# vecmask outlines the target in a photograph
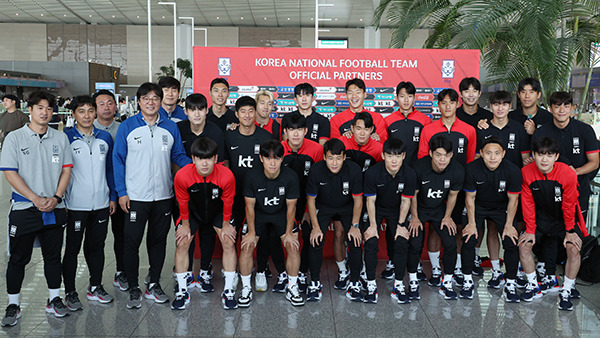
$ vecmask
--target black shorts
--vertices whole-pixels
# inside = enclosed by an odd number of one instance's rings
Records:
[[[536,227],[535,236],[536,244],[541,243],[545,237],[552,237],[560,241],[560,246],[564,248],[562,244],[566,234],[564,227],[560,230],[549,231],[546,229],[540,228],[539,223],[537,229]],[[577,224],[574,229],[576,234],[583,240],[583,235]],[[554,227],[550,228],[554,230]]]
[[[214,228],[218,228],[221,229],[223,224],[223,216],[224,215],[220,214],[216,216],[211,222],[202,222],[198,220],[198,219],[194,217],[190,217],[189,221],[190,225],[190,232],[192,236],[198,231],[199,234],[216,234]]]
[[[265,236],[270,233],[272,233],[279,237],[280,237],[286,233],[287,225],[287,214],[279,215],[267,215],[255,214],[255,234],[257,237],[261,237]],[[297,233],[299,229],[296,222],[294,222],[293,232]]]
[[[10,237],[18,237],[40,231],[45,227],[54,227],[56,226],[65,227],[67,223],[67,214],[65,208],[57,208],[53,210],[56,221],[55,224],[44,225],[42,217],[42,212],[35,207],[31,207],[23,210],[11,210],[9,214],[9,224],[8,229]]]
[[[452,212],[451,216],[453,220],[457,226],[465,225],[468,221],[466,212],[465,203],[465,194],[464,190],[460,190],[457,196],[457,198],[455,206]]]
[[[338,209],[334,209],[326,207],[317,209],[317,217],[321,231],[325,234],[331,221],[341,221],[345,231],[347,233],[352,225],[352,217],[353,209],[342,210]]]
[[[505,210],[482,210],[476,208],[475,213],[475,221],[477,228],[479,232],[483,229],[484,225],[484,221],[487,220],[494,222],[500,235],[504,231],[504,227],[506,223],[507,213]],[[516,228],[516,220],[514,220],[512,225]],[[469,222],[465,222],[465,226],[466,224]]]

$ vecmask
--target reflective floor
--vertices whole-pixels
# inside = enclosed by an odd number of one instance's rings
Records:
[[[488,270],[483,278],[477,279],[478,286],[474,300],[445,301],[438,293],[437,289],[421,283],[421,300],[403,305],[396,304],[389,296],[393,282],[378,279],[379,301],[376,305],[350,302],[341,291],[332,288],[337,275],[335,262],[328,261],[323,266],[322,281],[324,285],[322,301],[294,309],[286,300],[284,295],[271,292],[255,293],[251,308],[227,311],[222,308],[219,293],[224,283],[220,275],[220,261],[215,261],[215,293],[203,294],[197,289],[191,289],[191,305],[184,311],[173,311],[168,304],[156,304],[145,299],[141,309],[126,310],[126,294],[112,286],[112,277],[115,271],[115,263],[112,251],[112,234],[107,241],[105,276],[103,280],[107,291],[116,297],[112,304],[102,305],[85,300],[88,275],[82,254],[79,260],[77,287],[85,309],[60,319],[45,313],[44,308],[48,293],[44,277],[40,251],[36,248],[32,262],[28,265],[21,295],[22,317],[16,327],[0,329],[0,335],[21,336],[180,336],[330,336],[349,337],[363,336],[476,337],[491,336],[546,337],[553,336],[600,337],[600,285],[586,286],[578,285],[583,299],[575,301],[574,311],[566,312],[557,310],[557,294],[549,294],[531,303],[521,304],[506,304],[500,297],[502,291],[487,289],[486,282],[492,274]],[[168,254],[162,276],[162,286],[169,296],[173,297],[173,281],[169,272],[175,245],[169,240]],[[5,274],[8,257],[3,253],[0,257],[0,304],[6,305]],[[5,180],[0,178],[0,209],[3,214],[8,210],[9,188]],[[147,256],[141,255],[140,275],[145,276],[148,266]],[[6,236],[0,234],[0,250],[6,252]],[[0,233],[7,233],[5,222],[0,222]],[[380,261],[378,274],[383,270],[385,263]],[[425,263],[427,274],[430,267]],[[270,287],[275,282],[271,278]],[[139,251],[145,253],[143,246]]]

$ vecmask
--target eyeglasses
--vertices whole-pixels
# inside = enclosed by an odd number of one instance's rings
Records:
[[[143,96],[139,99],[144,103],[148,103],[152,101],[152,102],[157,103],[161,101],[160,97],[156,96],[151,97]]]

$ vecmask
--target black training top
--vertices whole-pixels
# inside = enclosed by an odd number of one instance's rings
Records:
[[[309,173],[306,186],[306,195],[316,197],[316,208],[339,209],[348,209],[353,207],[353,196],[361,196],[363,193],[363,184],[361,168],[355,163],[351,161],[344,161],[341,169],[337,174],[333,174],[327,167],[325,160],[314,164]]]
[[[472,115],[466,113],[462,105],[456,109],[456,114],[457,118],[470,125],[474,128],[477,128],[478,122],[483,119],[487,119],[488,123],[493,118],[493,114],[488,110],[478,105],[477,111]]]
[[[385,168],[385,162],[380,162],[369,168],[365,174],[364,183],[364,195],[367,197],[372,196],[376,196],[376,213],[390,216],[398,217],[401,203],[401,197],[412,198],[414,197],[416,185],[416,175],[413,169],[403,163],[396,175],[392,176]]]
[[[282,166],[279,175],[274,179],[267,178],[262,167],[256,168],[249,172],[245,181],[243,193],[245,197],[256,198],[255,209],[257,215],[263,215],[267,216],[272,215],[285,216],[287,208],[286,204],[286,200],[299,199],[299,187],[297,175],[291,169]]]
[[[221,117],[217,117],[213,112],[213,107],[210,107],[207,116],[207,121],[209,121],[216,124],[221,130],[225,132],[232,123],[239,123],[239,121],[235,114],[235,112],[228,107],[226,111]]]
[[[454,191],[458,191],[462,189],[464,178],[464,168],[456,161],[450,161],[445,170],[440,173],[434,171],[432,165],[432,159],[429,155],[416,161],[414,167],[417,176],[416,189],[418,192],[417,197],[418,213],[422,221],[427,221],[421,216],[425,214],[432,217],[432,219],[441,220],[445,214],[448,195],[450,190]]]
[[[214,123],[207,121],[204,127],[203,132],[199,135],[194,134],[191,130],[190,121],[188,120],[183,120],[177,123],[182,139],[183,144],[187,156],[191,158],[191,146],[195,140],[201,137],[206,137],[216,142],[217,146],[218,162],[222,162],[227,159],[227,154],[225,150],[225,140],[223,131]]]
[[[495,136],[501,139],[506,153],[505,158],[521,168],[523,165],[522,153],[528,153],[530,149],[529,144],[529,138],[523,126],[517,122],[509,119],[507,125],[500,129],[488,120],[489,127],[486,129],[477,129],[477,153],[479,153],[484,140],[492,136]]]
[[[238,129],[225,132],[225,144],[230,162],[230,168],[236,178],[238,192],[241,192],[243,188],[244,176],[255,167],[262,168],[262,165],[259,158],[260,146],[263,142],[272,139],[271,134],[259,127],[256,127],[255,132],[251,135],[246,136],[241,134]]]
[[[545,109],[538,106],[538,110],[536,114],[532,119],[536,126],[536,128],[540,128],[544,124],[548,122],[552,122],[553,118],[551,113]],[[514,120],[522,125],[523,125],[528,118],[523,112],[522,107],[511,111],[508,115],[509,119]]]
[[[501,210],[506,211],[508,204],[508,198],[507,194],[519,194],[521,190],[522,179],[520,169],[513,163],[504,159],[498,167],[493,171],[487,168],[482,158],[480,158],[467,165],[464,185],[463,189],[468,192],[477,192],[475,200],[476,209],[493,210]]]
[[[322,139],[328,140],[330,137],[330,123],[328,119],[319,113],[313,108],[313,112],[309,116],[305,117],[306,119],[308,132],[304,137],[318,143]],[[297,110],[283,116],[281,126],[282,124],[282,134],[283,132],[283,127],[287,118],[288,120],[290,116],[294,114],[299,115],[303,115]]]

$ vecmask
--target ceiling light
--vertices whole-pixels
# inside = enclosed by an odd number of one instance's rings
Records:
[[[90,19],[92,16],[93,15],[89,15]]]
[[[338,19],[336,18],[333,20],[338,21]]]
[[[112,18],[115,18],[115,15],[112,15]]]
[[[362,22],[364,20],[362,18],[358,20]]]
[[[289,21],[290,19],[288,16],[287,20]]]
[[[162,16],[162,19],[165,19],[165,16]]]
[[[266,16],[265,18],[264,16],[264,20],[267,20]]]
[[[17,16],[20,14],[16,13],[16,17]]]
[[[44,16],[43,12],[41,15],[42,16]]]
[[[217,15],[216,19],[219,20],[219,17]]]
[[[139,19],[140,17],[138,14],[137,18]]]
[[[241,21],[242,20],[245,18],[241,17]]]

